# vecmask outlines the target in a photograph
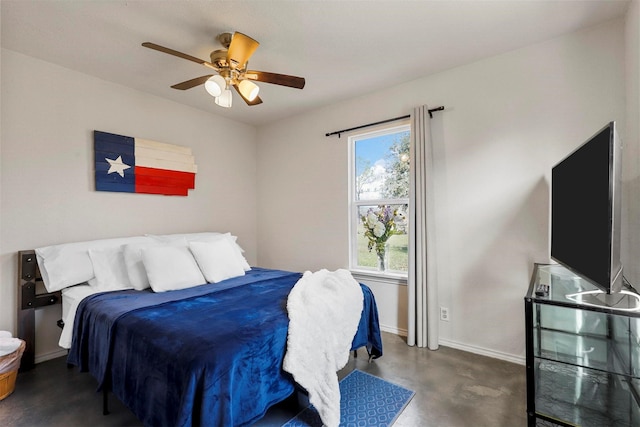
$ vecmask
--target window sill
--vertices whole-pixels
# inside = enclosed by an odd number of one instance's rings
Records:
[[[351,269],[352,276],[359,281],[364,281],[371,280],[379,282],[383,282],[387,284],[400,285],[407,286],[407,276],[402,274],[385,272],[381,272],[370,270],[361,270]]]

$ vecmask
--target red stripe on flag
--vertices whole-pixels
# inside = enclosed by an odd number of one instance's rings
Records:
[[[185,186],[191,189],[195,188],[195,173],[162,169],[150,168],[146,167],[136,166],[135,169],[136,181],[137,183],[140,176],[142,178],[141,184],[146,184],[147,182],[155,184],[160,183],[163,185],[176,186],[176,185]]]
[[[172,196],[172,195],[181,196],[188,196],[188,189],[183,187],[164,187],[156,186],[140,185],[136,184],[136,193],[153,194],[158,194]]]
[[[143,167],[135,166],[135,189],[136,193],[166,194],[169,195],[187,195],[189,189],[195,188],[195,173]]]

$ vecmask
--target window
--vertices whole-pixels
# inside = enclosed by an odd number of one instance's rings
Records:
[[[408,237],[409,169],[410,165],[409,150],[410,129],[408,122],[395,126],[364,134],[354,135],[349,138],[350,158],[350,269],[355,270],[375,272],[381,274],[406,275],[408,270]]]

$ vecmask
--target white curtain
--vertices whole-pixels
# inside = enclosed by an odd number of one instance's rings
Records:
[[[438,347],[438,305],[435,258],[435,242],[433,182],[433,151],[431,135],[430,118],[427,106],[419,106],[414,109],[411,115],[411,129],[410,152],[411,161],[410,178],[410,222],[408,278],[408,344],[412,346],[425,347],[435,351]]]

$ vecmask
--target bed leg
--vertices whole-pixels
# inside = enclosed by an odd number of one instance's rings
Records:
[[[103,415],[107,415],[109,414],[108,405],[108,391],[106,387],[103,387]]]

